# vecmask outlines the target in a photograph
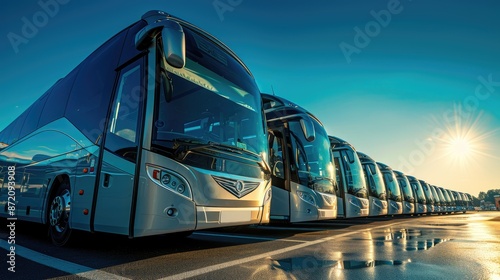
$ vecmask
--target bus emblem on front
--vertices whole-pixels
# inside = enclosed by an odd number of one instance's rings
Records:
[[[227,178],[216,176],[212,176],[214,179],[220,186],[233,195],[239,198],[241,198],[255,190],[260,184],[260,182],[244,181]]]
[[[244,182],[243,182],[239,180],[237,181],[235,186],[237,191],[240,193],[244,190]]]

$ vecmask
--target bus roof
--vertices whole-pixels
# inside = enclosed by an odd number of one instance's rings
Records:
[[[357,151],[356,150],[353,145],[352,145],[348,142],[338,137],[329,135],[330,145],[331,143],[332,148],[337,148],[348,147],[352,149],[353,151]]]
[[[306,114],[323,126],[322,122],[315,116],[310,112],[304,108],[282,97],[265,93],[261,93],[261,96],[264,102],[264,109],[266,114],[272,112],[276,111],[276,118],[279,115],[286,116],[284,115],[302,114]]]

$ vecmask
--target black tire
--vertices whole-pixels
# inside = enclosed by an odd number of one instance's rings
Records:
[[[67,179],[59,185],[49,200],[49,205],[47,219],[49,227],[49,236],[52,242],[57,246],[63,246],[67,244],[70,240],[72,230],[69,225],[69,222],[71,206],[70,185]]]

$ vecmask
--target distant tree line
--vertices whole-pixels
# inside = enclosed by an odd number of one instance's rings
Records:
[[[492,189],[485,192],[480,192],[477,198],[475,197],[473,197],[474,202],[474,206],[479,206],[481,200],[484,200],[485,202],[489,202],[493,204],[495,203],[494,196],[496,195],[500,195],[500,189]]]

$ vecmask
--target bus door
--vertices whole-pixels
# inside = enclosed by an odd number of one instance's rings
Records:
[[[288,167],[290,164],[286,154],[286,152],[283,129],[279,128],[274,130],[270,130],[269,133],[270,160],[272,184],[272,190],[271,219],[283,219],[290,220],[290,184],[288,179]]]
[[[137,185],[136,166],[139,162],[139,147],[142,123],[142,108],[144,92],[142,58],[121,70],[116,87],[104,139],[104,150],[102,154],[99,180],[97,188],[97,198],[95,202],[94,230],[128,235],[133,224],[136,192]]]
[[[340,217],[345,217],[345,203],[344,205],[346,187],[345,184],[343,173],[344,171],[342,165],[341,165],[339,160],[340,154],[340,152],[336,151],[334,151],[334,162],[336,170],[336,180],[338,185],[336,194],[337,198],[337,216]]]

